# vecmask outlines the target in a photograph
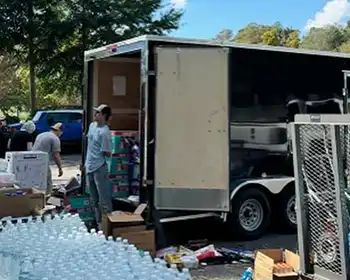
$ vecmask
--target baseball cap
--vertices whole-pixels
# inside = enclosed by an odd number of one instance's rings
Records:
[[[93,110],[100,112],[104,109],[110,106],[106,105],[107,104],[101,104],[97,107],[93,107]]]
[[[57,123],[52,126],[51,125],[51,129],[58,131],[61,131],[63,127],[62,125],[63,124],[59,122]]]

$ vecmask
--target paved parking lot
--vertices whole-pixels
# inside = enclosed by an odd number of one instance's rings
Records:
[[[182,233],[190,239],[201,237],[205,237],[207,230],[212,230],[213,229],[217,231],[211,239],[214,239],[213,243],[217,246],[229,248],[242,248],[252,250],[263,248],[286,248],[295,251],[296,247],[296,234],[291,234],[289,235],[281,233],[281,229],[277,228],[271,230],[271,233],[258,240],[241,242],[243,241],[235,241],[233,237],[232,238],[217,224],[211,224],[213,221],[202,220],[201,225],[191,226],[187,224],[178,224],[170,229],[169,235],[172,232],[177,234]],[[221,265],[209,266],[193,271],[194,279],[199,280],[212,280],[216,279],[225,280],[234,280],[239,279],[239,276],[247,265],[238,263],[239,264],[227,265]],[[70,155],[62,155],[63,163],[63,171],[64,173],[62,177],[57,177],[58,172],[54,164],[52,164],[53,180],[54,184],[64,184],[70,177],[74,176],[79,172],[79,168],[81,161],[81,156],[77,154]],[[195,235],[195,231],[201,231],[200,233]],[[220,236],[226,236],[223,238]]]
[[[79,154],[73,154],[67,155],[63,154],[62,157],[63,172],[63,176],[62,177],[58,177],[58,171],[56,166],[54,162],[51,162],[51,166],[53,179],[53,184],[63,184],[67,182],[71,177],[76,175],[81,171],[79,171],[81,160],[81,155]]]

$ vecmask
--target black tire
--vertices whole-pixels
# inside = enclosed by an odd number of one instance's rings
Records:
[[[295,191],[294,184],[286,187],[286,190],[282,191],[282,192],[278,197],[278,207],[277,212],[279,216],[277,219],[283,226],[280,228],[282,228],[287,232],[296,232],[297,228],[296,216],[295,205]]]
[[[257,188],[248,188],[248,189],[240,191],[234,198],[231,203],[232,203],[232,212],[229,214],[227,222],[231,232],[238,237],[247,240],[252,240],[257,239],[264,235],[268,229],[270,225],[271,219],[271,209],[269,201],[267,195],[262,191]],[[249,202],[251,206],[255,204],[256,213],[255,222],[254,221],[255,226],[250,226],[248,221],[248,217],[253,215],[251,210],[255,207],[249,207]],[[244,225],[244,221],[240,217],[239,213],[243,211],[245,207],[248,211],[246,215],[247,219]],[[257,213],[260,212],[260,215]],[[251,227],[251,230],[248,228]]]

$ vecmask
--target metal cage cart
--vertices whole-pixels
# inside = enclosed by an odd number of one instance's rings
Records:
[[[350,279],[349,262],[349,242],[348,238],[349,228],[349,209],[350,163],[350,115],[297,115],[291,129],[293,148],[294,168],[296,188],[296,205],[298,224],[298,244],[301,263],[301,273],[313,275],[315,279],[344,280]]]

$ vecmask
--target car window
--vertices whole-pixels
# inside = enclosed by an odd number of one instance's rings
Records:
[[[47,120],[49,125],[54,125],[54,124],[59,122],[61,123],[65,123],[69,121],[69,117],[70,113],[48,113],[47,116]]]
[[[82,114],[80,113],[66,112],[63,112],[59,113],[48,113],[47,116],[48,121],[49,125],[52,125],[59,122],[63,123],[72,122],[81,122],[82,118]]]
[[[82,120],[82,114],[80,113],[69,113],[69,121],[72,122],[81,122]]]
[[[42,112],[36,112],[33,118],[32,119],[33,122],[39,121],[42,115],[43,115]]]

